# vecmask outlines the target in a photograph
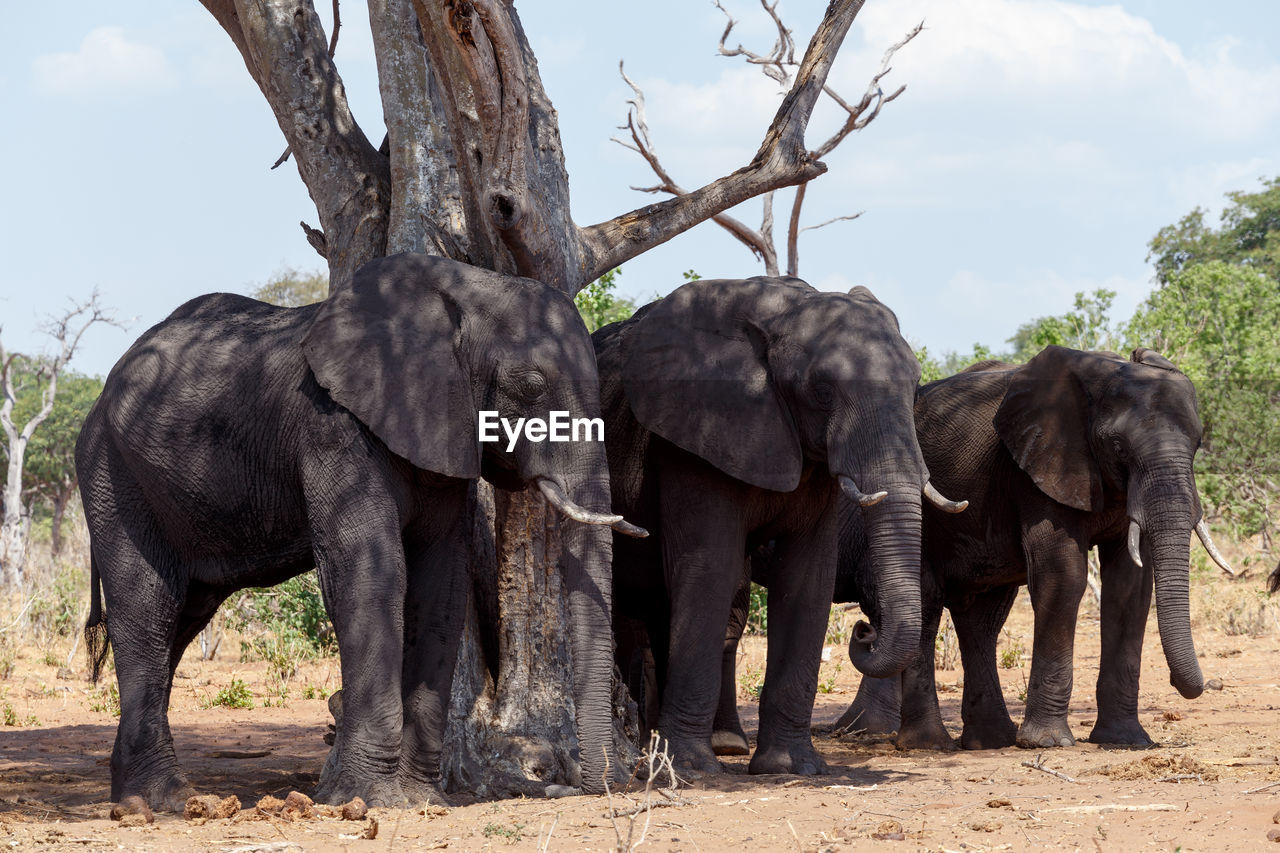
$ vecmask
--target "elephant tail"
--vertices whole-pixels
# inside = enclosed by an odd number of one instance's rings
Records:
[[[84,636],[90,681],[96,683],[99,679],[109,648],[109,642],[107,630],[107,622],[102,600],[100,573],[96,558],[91,554],[91,569],[90,578],[91,596],[90,609],[84,631]]]

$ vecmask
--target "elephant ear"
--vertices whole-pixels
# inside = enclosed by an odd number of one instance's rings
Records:
[[[1030,476],[1040,490],[1059,503],[1084,511],[1100,511],[1103,505],[1102,477],[1089,445],[1090,402],[1080,375],[1081,362],[1088,354],[1057,346],[1049,346],[1016,372],[994,417],[994,428],[1018,466]]]
[[[472,383],[458,352],[463,312],[456,299],[439,284],[436,260],[409,255],[398,255],[376,260],[358,270],[350,287],[333,294],[322,304],[302,342],[303,352],[316,378],[334,400],[358,417],[390,450],[420,468],[453,477],[472,479],[481,474]]]
[[[799,435],[791,414],[776,387],[768,365],[769,336],[763,324],[817,291],[797,279],[757,278],[742,280],[698,280],[682,286],[654,305],[638,319],[623,351],[623,385],[629,404],[639,423],[657,435],[698,456],[730,476],[754,486],[777,491],[791,491],[798,486],[804,460]]]

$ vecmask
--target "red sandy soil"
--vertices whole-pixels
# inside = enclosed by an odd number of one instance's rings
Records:
[[[1276,604],[1260,596],[1261,579],[1201,581],[1211,596],[1195,626],[1204,674],[1223,686],[1187,701],[1171,689],[1152,619],[1146,644],[1140,718],[1158,745],[1150,750],[1105,749],[1083,742],[1092,724],[1100,639],[1096,606],[1086,603],[1079,622],[1071,726],[1081,742],[1072,748],[1034,752],[1017,749],[948,753],[897,751],[885,737],[829,738],[829,729],[853,696],[857,677],[840,646],[832,646],[814,714],[815,741],[831,766],[831,775],[816,778],[747,776],[745,759],[726,760],[728,772],[682,788],[676,805],[654,792],[649,801],[665,803],[635,818],[610,819],[605,797],[486,802],[449,808],[375,809],[363,820],[218,819],[196,824],[178,815],[157,815],[154,824],[127,827],[109,819],[109,757],[117,719],[95,699],[79,661],[69,679],[35,647],[22,648],[14,675],[0,683],[0,712],[7,704],[20,725],[0,725],[0,848],[66,850],[587,850],[626,849],[644,834],[642,850],[1024,850],[1038,848],[1100,850],[1274,850],[1267,833],[1280,834],[1280,645]],[[336,688],[337,661],[308,662],[293,680],[285,707],[260,707],[269,692],[266,663],[202,662],[188,655],[175,685],[170,717],[181,762],[202,792],[236,796],[249,809],[262,797],[312,789],[327,750],[321,738],[329,719],[324,700],[300,698],[307,686]],[[1024,596],[1000,645],[1011,668],[1002,670],[1007,701],[1016,721],[1029,668],[1030,617]],[[200,707],[234,678],[245,679],[260,706],[247,710]],[[954,735],[959,731],[959,671],[939,670],[943,716]],[[748,638],[739,677],[748,683],[763,662],[763,639]],[[1231,612],[1253,626],[1256,636],[1228,632],[1207,623]],[[619,811],[644,802],[645,795],[634,793],[611,800]],[[753,732],[755,708],[743,691],[744,724]]]

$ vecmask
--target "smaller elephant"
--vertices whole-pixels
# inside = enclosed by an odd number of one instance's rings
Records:
[[[178,765],[167,717],[173,674],[186,647],[227,597],[243,587],[273,585],[315,566],[340,649],[345,714],[315,797],[337,803],[359,795],[371,804],[392,805],[436,793],[448,699],[467,594],[469,550],[463,515],[474,480],[482,474],[505,487],[535,486],[568,519],[561,558],[574,625],[571,634],[584,788],[599,789],[612,726],[610,526],[641,534],[608,512],[608,470],[603,446],[583,443],[482,443],[476,429],[480,410],[510,418],[560,409],[593,418],[599,414],[598,380],[590,337],[570,298],[538,282],[505,276],[440,258],[402,253],[361,266],[350,285],[317,305],[283,309],[230,293],[194,298],[140,337],[112,370],[79,436],[76,465],[91,538],[92,607],[86,631],[95,677],[105,654],[103,630],[114,649],[122,712],[111,760],[112,800],[138,794],[155,808],[180,810],[193,789]]]
[[[770,585],[770,619],[777,632],[769,644],[758,747],[749,764],[751,773],[822,773],[826,766],[813,747],[809,731],[827,612],[835,575],[838,494],[850,495],[866,512],[869,546],[881,568],[876,578],[884,606],[851,650],[861,671],[882,676],[897,674],[918,652],[919,541],[922,495],[934,493],[916,441],[911,409],[920,369],[891,312],[863,287],[846,294],[818,292],[799,279],[762,277],[745,280],[701,280],[687,284],[630,318],[595,332],[614,509],[656,533],[646,541],[614,539],[615,611],[644,623],[656,665],[657,724],[683,774],[720,771],[711,737],[721,687],[717,661],[734,596],[745,579],[745,555],[760,543],[774,541],[778,564]],[[627,636],[618,636],[624,673],[643,672],[625,653]]]
[[[1192,465],[1202,434],[1192,383],[1171,362],[1149,349],[1136,349],[1129,360],[1115,354],[1048,347],[1023,367],[987,361],[920,389],[915,410],[921,447],[936,482],[968,495],[973,505],[960,517],[925,510],[922,609],[925,623],[920,658],[897,679],[863,679],[858,695],[839,725],[872,731],[897,731],[899,747],[950,748],[953,742],[943,726],[934,683],[933,645],[943,605],[951,612],[964,668],[962,748],[1069,746],[1075,742],[1067,723],[1077,611],[1086,583],[1086,551],[1096,545],[1101,559],[1102,653],[1096,696],[1099,711],[1089,738],[1092,743],[1147,745],[1152,741],[1137,718],[1137,700],[1143,635],[1154,588],[1160,636],[1173,685],[1187,699],[1200,695],[1203,683],[1190,631],[1188,588],[1189,536],[1194,530],[1213,559],[1229,572],[1203,521]],[[1021,584],[1028,584],[1035,614],[1032,664],[1023,723],[1015,728],[1003,699],[996,661],[996,641]],[[856,579],[870,571],[856,532],[842,541],[841,571],[845,596],[864,598],[864,609],[875,612],[874,588]]]

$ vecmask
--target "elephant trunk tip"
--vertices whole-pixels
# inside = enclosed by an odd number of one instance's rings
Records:
[[[1204,691],[1204,678],[1197,673],[1197,677],[1190,679],[1178,678],[1171,673],[1170,682],[1173,687],[1186,699],[1194,699],[1199,697]]]
[[[918,649],[914,647],[907,648],[906,654],[891,654],[888,649],[877,646],[878,633],[874,627],[860,619],[854,626],[849,645],[849,654],[851,662],[863,675],[874,678],[887,678],[897,675],[913,662],[918,653]]]

